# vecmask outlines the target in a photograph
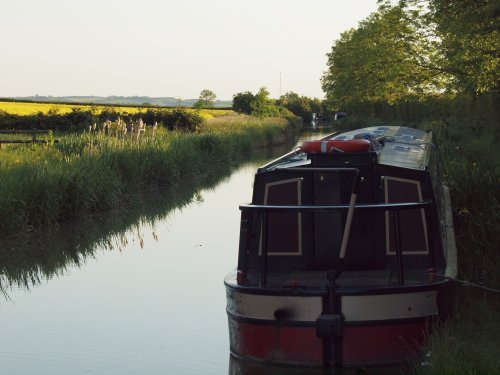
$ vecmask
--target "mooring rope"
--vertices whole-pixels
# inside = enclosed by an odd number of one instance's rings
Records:
[[[491,292],[500,294],[500,290],[472,282],[466,280],[462,280],[455,278],[439,274],[435,272],[427,272],[430,274],[446,279],[456,282],[464,286],[472,287],[482,289]]]

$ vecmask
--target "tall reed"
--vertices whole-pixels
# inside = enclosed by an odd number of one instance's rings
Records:
[[[499,186],[500,178],[499,161],[495,157],[498,151],[489,139],[467,136],[468,132],[460,128],[460,124],[446,123],[437,121],[420,125],[434,130],[441,145],[446,181],[450,188],[452,200],[459,265],[459,278],[468,281],[493,288],[500,289],[500,210],[500,195]],[[415,372],[422,375],[431,374],[500,374],[500,294],[457,284],[456,308],[451,320],[447,322],[429,338],[427,351],[430,355],[424,366],[416,366]],[[478,144],[482,151],[477,152]]]
[[[0,148],[0,237],[27,234],[43,225],[48,225],[86,214],[108,210],[119,206],[130,198],[129,192],[136,187],[149,185],[172,186],[196,177],[209,174],[221,164],[234,165],[251,153],[253,149],[262,144],[262,139],[268,140],[264,144],[272,143],[288,131],[288,122],[283,120],[259,121],[240,116],[239,122],[231,118],[213,123],[209,121],[201,131],[195,134],[188,134],[157,129],[154,136],[150,127],[141,137],[128,133],[106,133],[98,128],[84,134],[60,135],[56,144]]]

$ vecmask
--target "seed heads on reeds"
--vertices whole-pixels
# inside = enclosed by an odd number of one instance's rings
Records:
[[[126,199],[129,191],[138,185],[158,185],[167,186],[176,184],[181,179],[197,178],[201,172],[210,174],[210,165],[219,166],[234,162],[247,155],[247,147],[241,147],[242,143],[251,145],[258,139],[266,136],[270,130],[259,123],[221,126],[215,132],[208,123],[202,135],[177,131],[169,131],[155,122],[151,125],[140,119],[133,123],[117,117],[116,121],[107,120],[102,123],[97,122],[95,128],[80,134],[58,134],[59,142],[52,147],[39,146],[0,150],[0,237],[26,232],[26,228],[34,228],[40,225],[74,218],[84,214],[98,212],[119,206]],[[127,122],[134,126],[134,132],[125,133]],[[283,130],[282,124],[271,125],[277,133]],[[209,156],[212,163],[206,164]]]

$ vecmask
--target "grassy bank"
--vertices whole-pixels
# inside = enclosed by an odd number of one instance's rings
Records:
[[[245,116],[231,116],[227,118],[212,118],[205,122],[200,131],[190,134],[167,131],[159,127],[154,134],[149,127],[139,138],[134,134],[107,134],[103,131],[81,134],[68,134],[56,135],[60,143],[29,146],[12,146],[0,148],[0,237],[27,235],[43,225],[49,225],[87,214],[105,211],[122,205],[138,187],[152,185],[168,187],[183,183],[199,176],[208,174],[221,165],[235,165],[244,158],[249,156],[256,147],[283,141],[286,134],[294,130],[288,120],[280,118],[259,120]]]
[[[352,128],[385,124],[410,126],[434,130],[444,164],[445,182],[450,188],[452,203],[459,264],[459,279],[500,289],[500,226],[500,198],[499,194],[500,170],[499,149],[487,134],[473,134],[461,123],[439,121],[403,122],[383,122],[379,120],[349,119],[343,123],[341,127]],[[415,374],[500,374],[500,295],[473,287],[457,284],[456,306],[454,315],[429,338],[428,347],[423,351],[429,355],[415,362]]]
[[[500,290],[500,213],[499,197],[500,167],[499,148],[487,137],[475,137],[465,130],[461,130],[453,124],[432,123],[420,125],[435,129],[442,144],[442,151],[445,167],[445,178],[450,187],[454,216],[454,222],[459,260],[459,279],[491,287]],[[428,351],[431,355],[424,368],[418,368],[417,373],[422,375],[435,374],[500,374],[500,294],[487,291],[474,287],[457,284],[458,289],[455,316],[430,337]]]

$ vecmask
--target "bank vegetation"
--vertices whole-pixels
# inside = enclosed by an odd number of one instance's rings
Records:
[[[450,186],[458,251],[459,269],[455,313],[428,339],[428,346],[414,360],[413,373],[421,374],[500,374],[500,277],[498,271],[500,267],[500,147],[500,127],[498,123],[500,107],[500,14],[497,2],[490,0],[473,1],[437,0],[402,0],[397,2],[391,1],[379,1],[379,9],[364,20],[357,27],[346,31],[333,45],[328,57],[328,67],[322,78],[322,85],[326,95],[325,103],[331,110],[348,112],[343,126],[350,127],[387,124],[411,126],[433,130],[440,145],[445,173],[445,183]]]
[[[121,207],[139,189],[149,186],[158,186],[166,189],[199,176],[209,174],[223,165],[230,169],[246,158],[257,148],[284,142],[293,137],[300,123],[294,118],[257,118],[250,116],[232,114],[205,119],[198,117],[192,118],[192,112],[178,112],[171,127],[167,122],[146,122],[141,118],[137,120],[120,118],[91,123],[83,131],[69,132],[54,131],[45,136],[47,143],[24,146],[3,144],[0,154],[0,237],[25,236],[48,225],[52,225],[84,215],[90,215]]]

